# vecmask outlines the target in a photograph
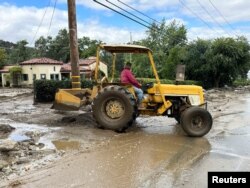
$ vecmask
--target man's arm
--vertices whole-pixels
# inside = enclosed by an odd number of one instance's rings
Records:
[[[132,85],[137,86],[135,87],[141,88],[141,84],[138,82],[134,76],[131,71],[126,72],[128,73],[127,76],[127,77]]]

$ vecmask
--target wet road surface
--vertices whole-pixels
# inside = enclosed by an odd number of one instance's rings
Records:
[[[100,145],[93,149],[87,145],[87,149],[66,157],[43,169],[15,180],[20,187],[127,187],[165,187],[185,187],[189,188],[198,187],[207,187],[207,171],[250,171],[250,95],[247,94],[236,100],[223,105],[221,113],[213,114],[214,120],[213,128],[207,135],[202,138],[193,138],[187,137],[173,119],[169,119],[164,117],[150,117],[138,118],[136,126],[124,134],[116,134],[111,131],[97,130],[92,128],[81,130],[75,130],[76,132],[85,131],[86,135],[96,135],[106,138],[99,141]],[[79,139],[71,139],[64,141],[54,141],[54,144],[57,149],[79,148]]]

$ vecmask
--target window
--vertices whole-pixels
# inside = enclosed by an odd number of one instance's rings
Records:
[[[24,74],[22,75],[23,77],[23,81],[28,81],[28,74]]]
[[[59,80],[59,74],[50,74],[50,79],[53,80]]]
[[[41,80],[45,80],[46,78],[46,74],[42,74],[40,75],[41,79]]]
[[[36,74],[33,74],[33,80],[36,80]]]

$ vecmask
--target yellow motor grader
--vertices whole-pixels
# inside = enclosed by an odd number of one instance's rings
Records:
[[[176,119],[187,135],[197,137],[207,134],[211,129],[213,120],[206,108],[207,106],[204,97],[203,87],[192,85],[161,84],[152,55],[152,51],[147,47],[136,45],[100,45],[97,50],[97,59],[95,71],[95,85],[91,88],[85,88],[61,89],[56,93],[54,105],[54,109],[65,110],[77,110],[84,105],[91,104],[93,116],[96,121],[99,128],[109,129],[120,132],[132,125],[138,115],[163,116],[167,116]],[[128,85],[118,82],[114,82],[114,73],[116,65],[116,53],[141,54],[146,54],[148,57],[157,83],[148,83],[143,85],[144,97],[142,104],[143,108],[139,108],[137,102],[137,98],[132,85]],[[99,79],[100,51],[104,50],[112,54],[113,59],[112,64],[112,77],[109,81],[105,76]],[[74,85],[74,79],[79,82],[79,76],[72,76],[73,83]]]

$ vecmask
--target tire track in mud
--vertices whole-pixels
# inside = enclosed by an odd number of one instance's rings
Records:
[[[187,137],[186,141],[181,144],[181,148],[169,159],[164,161],[160,164],[159,163],[158,168],[154,169],[151,174],[150,174],[143,180],[141,182],[139,187],[155,187],[156,185],[159,187],[173,187],[178,181],[183,171],[196,163],[201,159],[209,152],[211,147],[210,146],[209,142],[204,138],[189,138]],[[201,142],[207,142],[208,144],[207,148],[202,144],[203,145],[197,147],[195,144],[196,144],[198,139],[201,140],[205,140]],[[194,152],[194,148],[198,150],[197,153],[192,153]]]
[[[223,116],[227,116],[232,115],[244,113],[244,111],[238,111],[236,112],[232,112],[224,113],[220,113],[213,115],[213,119],[215,119],[219,118]]]

